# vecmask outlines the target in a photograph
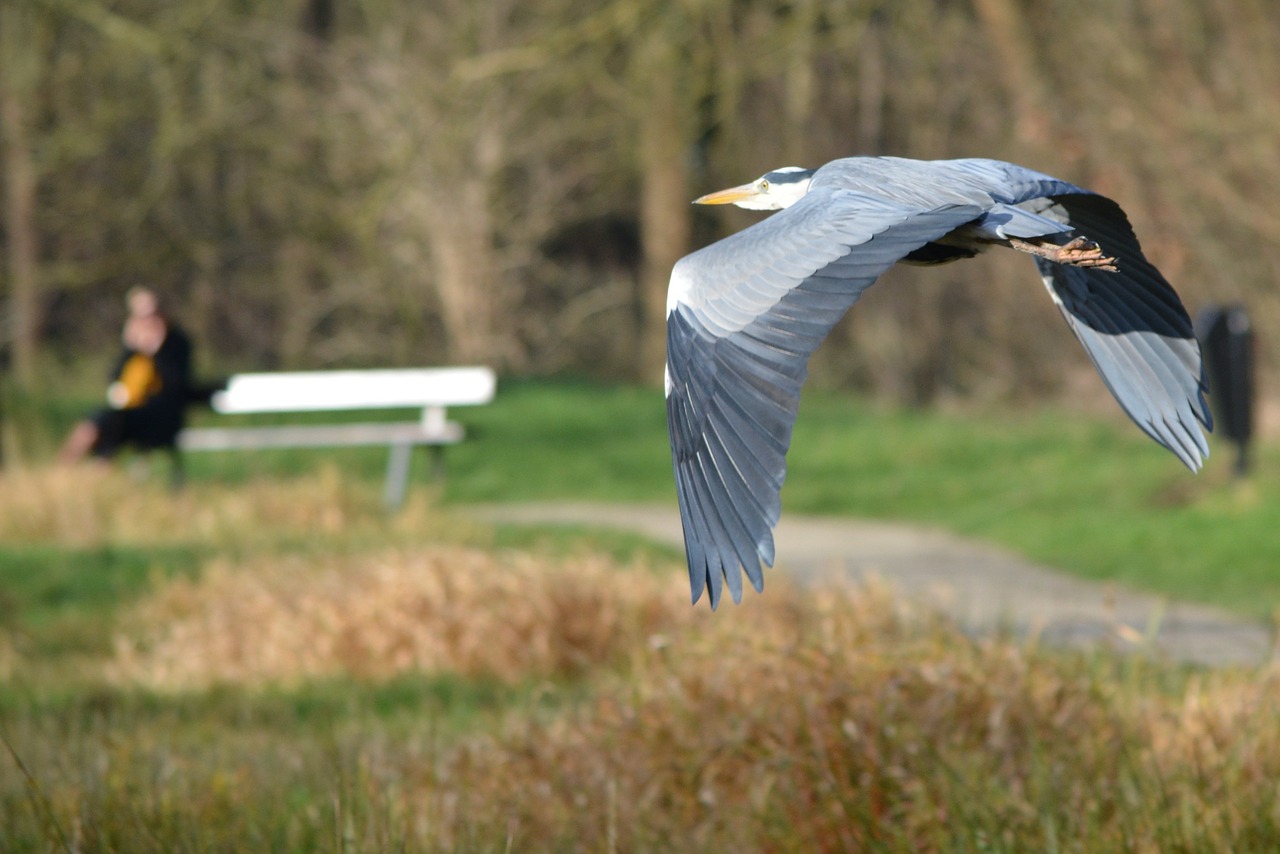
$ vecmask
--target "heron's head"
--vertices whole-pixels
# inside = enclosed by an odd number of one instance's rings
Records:
[[[717,204],[733,204],[741,208],[752,210],[777,210],[785,208],[796,202],[807,192],[814,171],[797,167],[785,167],[769,172],[750,183],[702,196],[695,200],[694,204],[712,205]]]

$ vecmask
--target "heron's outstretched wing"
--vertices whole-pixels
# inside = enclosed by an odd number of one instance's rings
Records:
[[[741,566],[757,590],[763,587],[762,563],[773,565],[772,529],[780,517],[780,491],[786,474],[785,460],[810,355],[866,288],[886,269],[910,252],[980,215],[984,206],[957,201],[933,207],[895,203],[878,196],[839,188],[815,188],[792,207],[681,260],[673,270],[668,300],[667,410],[676,481],[694,603],[706,587],[714,609],[726,584],[735,602],[742,596]]]
[[[1200,425],[1212,430],[1212,418],[1204,396],[1208,386],[1199,348],[1190,318],[1172,287],[1145,257],[1125,215],[1116,203],[1100,195],[1074,194],[1051,197],[1041,214],[1069,223],[1075,230],[1099,244],[1105,254],[1116,257],[1117,272],[1063,265],[1035,258],[1044,282],[1115,399],[1141,429],[1173,453],[1192,471],[1198,470],[1210,452]]]

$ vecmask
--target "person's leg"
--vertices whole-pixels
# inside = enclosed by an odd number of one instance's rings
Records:
[[[123,446],[134,441],[139,412],[135,409],[105,409],[100,411],[94,419],[98,429],[98,438],[90,450],[92,456],[102,461],[110,461]]]
[[[58,455],[59,462],[64,465],[73,464],[85,458],[90,452],[99,439],[100,433],[98,425],[92,420],[87,419],[77,423],[65,441]]]

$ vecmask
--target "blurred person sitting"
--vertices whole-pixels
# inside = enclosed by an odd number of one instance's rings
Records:
[[[184,425],[185,409],[191,394],[191,344],[185,333],[166,317],[155,292],[145,287],[134,287],[127,294],[128,315],[122,333],[123,350],[114,367],[106,394],[108,406],[97,411],[74,427],[60,451],[59,460],[66,465],[90,456],[103,460],[111,459],[122,447],[131,446],[144,451],[174,448],[177,435]]]

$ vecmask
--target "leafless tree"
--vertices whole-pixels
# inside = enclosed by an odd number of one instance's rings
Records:
[[[1246,301],[1255,311],[1265,370],[1275,367],[1264,331],[1280,319],[1280,218],[1271,202],[1280,192],[1274,141],[1280,134],[1279,20],[1266,0],[1208,4],[1187,0],[1078,0],[1068,12],[1071,25],[1027,0],[883,0],[714,3],[709,0],[533,0],[252,4],[213,4],[191,0],[16,0],[0,3],[0,144],[3,148],[3,342],[13,370],[25,378],[37,371],[42,348],[82,356],[111,344],[121,292],[140,279],[172,292],[205,355],[226,368],[483,360],[513,372],[574,371],[657,383],[664,347],[665,289],[671,265],[684,252],[753,221],[748,213],[693,211],[691,198],[781,165],[814,165],[847,154],[1003,157],[1054,173],[1120,198],[1151,253],[1194,308],[1208,298]],[[1003,397],[1060,391],[1082,363],[1028,270],[1016,260],[992,259],[952,270],[898,271],[869,293],[814,361],[814,379],[913,403],[953,396]]]

